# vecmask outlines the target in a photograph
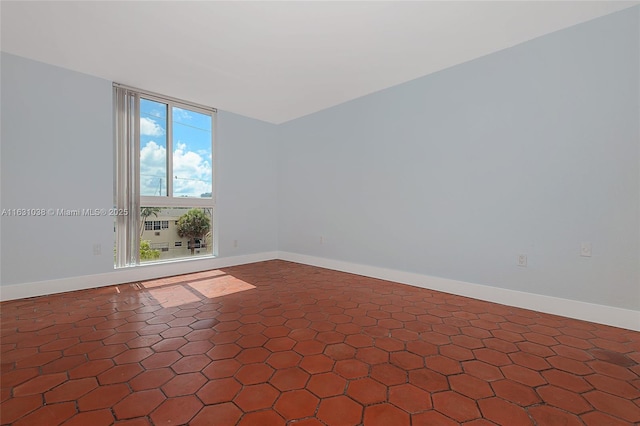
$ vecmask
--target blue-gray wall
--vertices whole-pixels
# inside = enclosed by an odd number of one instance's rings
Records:
[[[1,53],[1,143],[0,147],[1,209],[26,208],[109,208],[113,206],[113,153],[112,84],[108,81],[8,54]],[[277,250],[276,159],[274,145],[274,125],[220,111],[217,118],[216,156],[222,159],[216,172],[219,207],[215,211],[219,232],[219,255],[223,257]],[[14,217],[4,216],[0,218],[1,240],[0,284],[8,285],[113,272],[113,221],[108,217]],[[102,255],[93,254],[94,243],[102,246]],[[238,240],[238,247],[234,247],[233,240]]]
[[[100,209],[113,207],[113,159],[112,86],[108,81],[3,53],[0,58],[1,72],[1,118],[0,173],[1,187],[0,208],[5,209],[30,208]],[[0,270],[0,282],[4,285],[90,274],[113,270],[113,220],[108,217],[18,217],[2,216],[0,220],[2,252]],[[102,245],[102,256],[93,256],[93,244]]]
[[[220,111],[217,115],[216,151],[218,156],[216,173],[218,217],[219,254],[223,256],[257,253],[277,250],[277,205],[276,136],[276,125],[252,119],[231,113]],[[237,248],[233,245],[237,240]]]
[[[282,125],[279,149],[279,250],[286,251],[619,307],[640,309],[639,38],[639,11],[637,7],[549,35]],[[593,257],[579,256],[581,242],[592,242]],[[528,255],[528,268],[515,266],[518,253]]]

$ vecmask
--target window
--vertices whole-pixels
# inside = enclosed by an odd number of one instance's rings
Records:
[[[191,241],[189,241],[188,246],[189,249],[193,248],[200,249],[200,248],[204,248],[205,246],[201,241],[200,239],[195,239],[194,243],[192,245]]]
[[[161,221],[145,221],[144,224],[144,229],[145,231],[150,230],[161,230],[169,229],[169,222],[168,220],[165,220]],[[175,221],[176,226],[177,225],[177,221]]]
[[[175,247],[182,247],[182,242],[180,241],[176,241],[175,243]]]
[[[114,93],[116,120],[116,177],[115,190],[117,207],[136,213],[125,217],[119,216],[116,220],[116,267],[134,266],[142,262],[167,260],[182,257],[214,255],[213,227],[214,193],[213,142],[215,110],[186,102],[114,84]],[[206,248],[197,252],[174,248],[182,246],[182,241],[186,241],[190,247]],[[175,240],[181,240],[179,246]]]

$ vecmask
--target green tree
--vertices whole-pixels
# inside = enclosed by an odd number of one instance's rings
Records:
[[[140,242],[140,260],[154,260],[159,259],[160,255],[160,250],[152,249],[149,241],[144,240]]]
[[[140,218],[141,216],[140,225],[140,236],[142,237],[144,230],[144,224],[147,218],[151,216],[152,215],[158,218],[158,214],[163,210],[159,207],[141,207],[140,212]]]
[[[177,231],[179,236],[182,238],[188,238],[192,256],[194,254],[195,248],[195,240],[204,238],[204,236],[211,230],[211,225],[209,217],[200,209],[195,208],[188,211],[178,219]]]

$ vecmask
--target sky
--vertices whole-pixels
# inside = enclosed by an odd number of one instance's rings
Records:
[[[172,106],[173,147],[172,145],[173,171],[169,177],[173,180],[173,197],[199,197],[203,194],[212,192],[212,125],[211,116]],[[140,192],[142,196],[167,196],[167,131],[168,109],[166,104],[140,98]]]

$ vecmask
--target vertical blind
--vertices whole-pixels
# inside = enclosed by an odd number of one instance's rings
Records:
[[[115,154],[116,160],[115,181],[114,179],[115,206],[118,210],[123,209],[128,210],[129,214],[116,216],[116,248],[115,267],[121,267],[137,265],[140,238],[137,228],[137,213],[140,209],[139,184],[140,127],[139,116],[139,92],[114,84]]]

